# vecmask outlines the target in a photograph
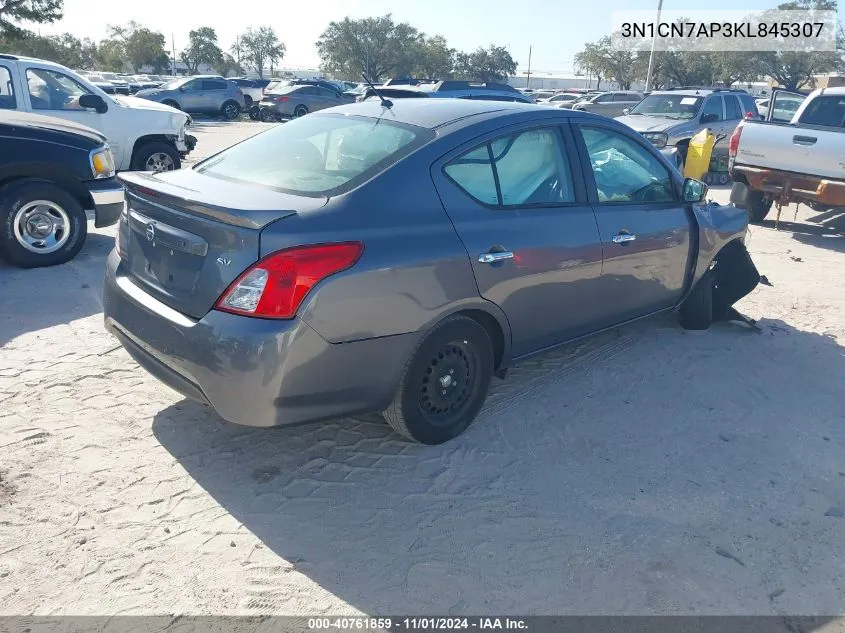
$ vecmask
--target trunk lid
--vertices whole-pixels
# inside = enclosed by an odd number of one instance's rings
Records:
[[[130,277],[144,290],[173,309],[195,318],[203,317],[229,285],[247,268],[258,260],[260,251],[260,233],[265,226],[280,219],[323,207],[327,199],[295,196],[252,185],[234,183],[186,169],[159,174],[137,172],[121,174],[120,178],[125,186],[129,226],[120,227],[125,234],[123,260]]]

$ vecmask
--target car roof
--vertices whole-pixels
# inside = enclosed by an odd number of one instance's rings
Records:
[[[353,104],[338,106],[324,112],[329,113],[376,118],[407,124],[429,129],[435,129],[460,120],[466,120],[482,115],[494,113],[553,112],[558,116],[572,116],[570,112],[551,107],[545,108],[532,103],[490,101],[462,99],[395,99],[391,108],[385,108],[377,98]]]

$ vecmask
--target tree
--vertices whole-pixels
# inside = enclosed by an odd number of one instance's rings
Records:
[[[28,31],[22,31],[14,36],[0,35],[0,50],[20,55],[30,56],[55,62],[74,69],[91,69],[95,66],[96,46],[90,39],[80,40],[69,33],[53,36],[41,36]]]
[[[598,90],[604,75],[604,57],[598,43],[587,43],[582,51],[576,54],[574,59],[576,68],[581,71],[589,74],[595,76],[597,80],[596,89]]]
[[[220,59],[215,66],[215,68],[222,76],[227,77],[231,75],[240,75],[244,74],[244,70],[231,54],[227,53],[223,53]]]
[[[263,79],[265,68],[273,66],[284,57],[286,50],[284,43],[280,42],[273,28],[264,26],[254,30],[250,28],[240,36],[238,45],[242,52],[242,59],[254,67],[259,76]]]
[[[222,52],[218,44],[217,36],[215,30],[210,27],[202,27],[189,31],[189,43],[187,48],[181,53],[182,59],[191,74],[196,74],[200,64],[205,64],[216,67],[222,62]]]
[[[422,35],[407,23],[395,24],[390,14],[379,17],[354,20],[348,17],[338,22],[332,21],[315,44],[321,58],[321,68],[328,73],[349,79],[358,79],[363,71],[372,82],[392,76],[405,76],[414,68],[415,54],[425,42]]]
[[[63,0],[0,0],[0,35],[5,35],[11,37],[20,37],[26,34],[24,30],[15,24],[15,22],[28,22],[41,24],[54,22],[63,18]]]
[[[123,46],[124,58],[136,73],[140,72],[141,67],[148,65],[152,66],[157,70],[167,67],[169,58],[165,48],[165,38],[161,33],[153,31],[132,21],[125,26],[108,26],[112,38],[121,41]]]
[[[471,53],[457,53],[455,60],[455,75],[458,78],[486,82],[493,82],[502,81],[515,74],[517,65],[505,47],[491,45],[488,49],[480,48]]]
[[[575,56],[575,63],[579,69],[593,74],[598,78],[597,89],[603,77],[617,83],[621,89],[628,90],[633,82],[637,79],[640,72],[638,61],[638,53],[632,48],[623,48],[615,45],[611,36],[605,36],[597,42],[586,44],[583,50]]]
[[[446,39],[442,36],[436,35],[431,37],[422,36],[415,55],[415,70],[421,78],[430,79],[443,79],[451,76],[455,62],[455,50],[448,47]]]
[[[126,60],[124,44],[120,39],[110,38],[101,41],[97,48],[95,60],[97,68],[103,70],[113,72],[122,72],[125,70]]]

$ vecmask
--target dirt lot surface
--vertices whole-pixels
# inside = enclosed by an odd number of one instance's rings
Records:
[[[465,435],[442,447],[408,445],[380,422],[346,420],[294,428],[263,430],[233,426],[166,388],[141,370],[102,328],[100,292],[104,260],[113,243],[114,229],[94,230],[79,258],[59,268],[23,271],[0,265],[0,614],[223,614],[413,613],[838,614],[845,610],[845,437],[842,394],[845,377],[845,242],[836,213],[821,215],[802,208],[797,221],[752,228],[748,248],[771,285],[762,285],[738,305],[762,330],[725,322],[704,333],[683,332],[670,314],[544,354],[515,367],[506,381],[496,381],[486,410]],[[197,125],[198,153],[208,154],[265,127],[255,123]]]

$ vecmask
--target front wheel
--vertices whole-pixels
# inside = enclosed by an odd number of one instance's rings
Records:
[[[689,295],[684,301],[679,310],[679,322],[684,329],[693,330],[707,330],[713,322],[713,297],[714,275],[712,270],[708,270],[699,280]]]
[[[181,159],[179,154],[175,147],[167,143],[159,141],[155,141],[144,144],[135,151],[131,164],[132,170],[139,171],[158,172],[175,170],[181,168]]]
[[[392,428],[409,439],[425,444],[441,444],[459,435],[470,425],[481,409],[486,398],[492,375],[494,359],[492,343],[485,329],[475,320],[457,315],[446,320],[426,335],[404,368],[393,402],[382,414]]]
[[[7,262],[14,266],[25,268],[46,267],[65,263],[75,257],[82,247],[87,236],[87,220],[84,210],[78,200],[56,185],[44,182],[28,182],[8,185],[0,190],[0,253]]]

